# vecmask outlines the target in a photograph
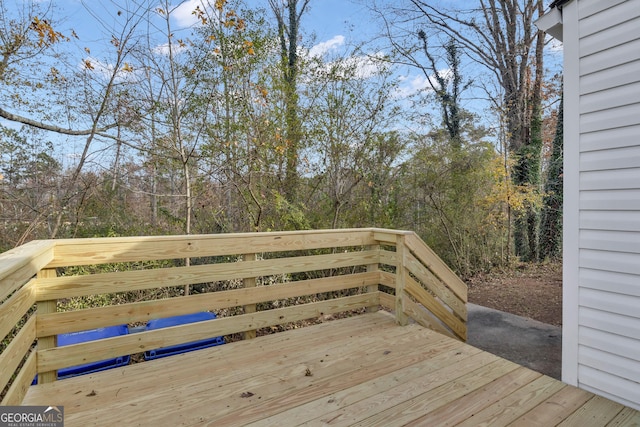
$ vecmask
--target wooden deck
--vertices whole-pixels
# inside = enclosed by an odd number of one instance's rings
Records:
[[[207,425],[216,426],[239,425],[280,426],[307,425],[422,425],[429,426],[452,425],[470,426],[489,425],[572,426],[639,425],[639,412],[570,386],[415,324],[399,327],[387,312],[376,312],[203,350],[94,374],[30,387],[23,405],[64,405],[66,426],[118,425],[173,426]]]

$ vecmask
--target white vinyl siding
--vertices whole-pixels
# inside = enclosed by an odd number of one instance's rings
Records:
[[[630,146],[632,147],[613,148],[597,151],[583,152],[581,155],[581,170],[586,171],[608,170],[617,169],[634,168],[640,161],[640,146]]]
[[[613,149],[611,148],[633,147],[637,147],[640,141],[640,125],[632,125],[620,128],[605,129],[582,135],[580,143],[582,152],[586,155],[591,151]],[[635,70],[637,80],[637,73],[640,68],[640,62],[637,62]]]
[[[589,249],[599,251],[604,251],[630,253],[639,253],[640,249],[637,244],[640,240],[640,232],[619,231],[587,230],[580,230],[580,247],[583,249]]]
[[[616,67],[629,62],[637,61],[640,57],[640,40],[637,39],[622,45],[612,46],[606,51],[602,51],[583,58],[581,59],[580,68],[580,72],[584,75],[604,70],[604,69]]]
[[[574,223],[564,222],[571,227],[577,227],[577,246],[569,247],[578,253],[578,276],[567,278],[578,282],[565,284],[573,289],[574,300],[565,301],[566,310],[577,315],[577,325],[568,325],[566,332],[577,334],[577,342],[570,342],[564,355],[573,359],[564,363],[577,377],[577,385],[628,405],[640,409],[640,0],[616,1],[578,0],[568,4],[564,11],[565,27],[565,47],[574,45],[573,59],[565,59],[565,64],[572,60],[578,84],[565,88],[567,104],[578,109],[577,132],[573,130],[578,142],[577,150],[566,149],[566,155],[577,156],[564,161],[578,162],[578,171],[569,171],[567,191],[578,191],[577,207],[569,205],[566,214],[573,217]],[[567,33],[568,20],[576,20],[578,39],[573,42],[577,35]],[[565,146],[577,142],[566,139]],[[564,126],[576,126],[570,122]]]
[[[588,387],[582,387],[592,392],[620,403],[633,408],[638,408],[638,403],[637,382],[627,380],[619,376],[612,375],[607,372],[584,365],[580,365],[578,371],[578,375],[582,380],[591,385]],[[635,397],[636,400],[631,400]]]
[[[583,191],[581,195],[580,204],[580,209],[586,210],[591,209],[599,209],[603,210],[607,209],[618,210],[636,210],[640,211],[640,189],[619,190],[615,190],[602,191]]]

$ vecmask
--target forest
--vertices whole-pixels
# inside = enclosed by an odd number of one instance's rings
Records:
[[[353,35],[338,49],[319,49],[326,40],[317,40],[308,26],[319,0],[203,0],[172,3],[168,0],[84,2],[80,5],[94,32],[90,37],[69,25],[71,20],[55,2],[0,0],[0,252],[35,239],[212,233],[366,227],[413,230],[463,277],[517,261],[538,262],[561,257],[562,167],[562,108],[558,48],[533,25],[548,5],[541,0],[479,0],[460,2],[417,0],[385,1],[351,1],[360,5],[376,34],[363,41]],[[422,77],[425,86],[408,94],[401,85],[407,69]],[[177,15],[187,13],[196,22],[188,27],[178,27]]]

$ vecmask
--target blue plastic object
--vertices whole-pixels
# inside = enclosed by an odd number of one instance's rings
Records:
[[[114,326],[57,335],[57,345],[59,347],[112,337],[129,334],[127,325],[116,325]],[[115,358],[103,360],[69,367],[58,370],[58,379],[62,379],[87,374],[127,365],[128,365],[130,360],[130,356],[126,355]],[[37,375],[32,384],[34,386],[37,382]]]
[[[115,325],[107,327],[58,335],[57,346],[64,346],[95,340],[125,335],[128,334],[128,325]],[[58,377],[59,379],[96,372],[122,366],[129,364],[130,358],[129,354],[115,358],[103,360],[69,367],[58,370]]]
[[[144,356],[146,360],[151,360],[159,358],[214,346],[225,344],[224,337],[215,337],[202,340],[190,342],[148,351],[146,351]],[[150,320],[146,326],[146,330],[153,330],[186,324],[215,319],[216,315],[210,312],[200,312],[196,313],[170,317]]]

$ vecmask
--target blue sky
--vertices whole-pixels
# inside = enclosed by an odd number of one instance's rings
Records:
[[[305,36],[302,44],[313,53],[343,53],[351,46],[370,41],[379,34],[380,22],[367,7],[375,2],[368,0],[311,0],[307,13],[303,16],[302,31]],[[116,21],[116,4],[122,4],[124,8],[130,9],[134,3],[143,3],[145,0],[54,0],[64,17],[64,28],[73,28],[80,37],[79,43],[86,43],[92,47],[91,56],[98,58],[97,53],[101,45],[109,45],[109,39],[96,24],[96,18],[103,19],[107,27]],[[407,67],[398,68],[396,72],[400,86],[399,95],[406,96],[428,87],[427,79],[421,71]],[[174,18],[172,23],[177,33],[180,26],[184,29],[194,25],[197,20],[191,13],[203,0],[174,0],[173,5],[179,8],[171,13]],[[467,7],[475,3],[467,0],[433,0],[433,3],[440,3],[452,8]],[[263,7],[268,15],[267,19],[273,19],[268,0],[245,0],[250,7]],[[476,74],[481,70],[462,70],[466,78],[477,78]],[[388,4],[399,5],[398,0],[376,0],[378,6]],[[371,45],[365,53],[374,55],[380,51]],[[96,16],[90,17],[83,3],[93,10]],[[23,3],[30,0],[12,0],[18,3]],[[50,0],[40,0],[45,5]]]
[[[302,44],[313,54],[336,53],[343,53],[351,47],[369,41],[379,33],[378,23],[369,9],[362,0],[311,0],[307,13],[303,16],[302,29],[304,37]],[[96,23],[96,16],[90,16],[80,0],[61,0],[56,3],[63,15],[63,33],[68,34],[72,28],[79,36],[79,44],[84,47],[83,43],[90,48],[90,55],[93,63],[100,60],[100,46],[108,45],[109,39]],[[179,5],[178,9],[172,12],[175,31],[185,30],[198,22],[191,13],[202,0],[184,0],[179,2],[175,0],[174,5]],[[420,71],[405,69],[400,72],[401,89],[398,93],[408,95],[428,86],[425,78]],[[99,2],[95,0],[84,1],[94,13],[108,26],[114,21],[116,7],[110,2]],[[268,0],[247,0],[247,5],[262,7],[270,14]],[[379,52],[373,47],[364,53],[374,55]],[[363,57],[363,67],[371,67],[371,63]],[[120,3],[124,5],[130,2],[122,0],[116,0],[112,3]],[[97,66],[108,70],[108,64],[101,64]],[[269,14],[268,19],[273,19]]]
[[[305,36],[302,44],[314,54],[345,52],[350,46],[369,41],[379,33],[380,22],[375,18],[367,5],[374,3],[370,0],[311,0],[306,14],[303,18],[302,29]],[[124,8],[131,9],[134,3],[143,3],[145,0],[53,0],[60,10],[55,14],[63,17],[63,30],[67,35],[72,27],[80,37],[79,44],[85,44],[91,48],[91,57],[99,58],[100,46],[109,46],[109,36],[96,25],[96,19],[103,19],[106,28],[116,21],[117,4],[122,4]],[[396,73],[400,86],[399,95],[406,96],[428,87],[426,78],[421,71],[405,67],[398,68]],[[174,0],[173,5],[179,8],[171,14],[175,17],[172,24],[177,32],[179,27],[187,28],[195,24],[196,20],[192,13],[196,6],[201,4],[202,0]],[[272,19],[268,0],[245,0],[249,6],[263,7],[269,15],[266,19]],[[434,3],[445,3],[450,7],[469,7],[469,0],[434,0]],[[377,5],[398,4],[398,0],[376,0]],[[365,53],[373,56],[380,51],[371,45]],[[479,70],[464,71],[466,77],[472,78]],[[89,15],[83,3],[93,10],[94,16]],[[17,4],[25,3],[31,0],[9,0]],[[47,4],[50,0],[38,0],[43,4]]]
[[[302,30],[304,34],[303,45],[315,54],[330,53],[344,53],[350,46],[369,41],[378,34],[380,25],[366,5],[370,0],[311,0],[307,14],[303,17]],[[130,10],[132,4],[144,0],[83,0],[93,11],[94,17],[88,13],[81,0],[54,0],[59,10],[54,14],[63,19],[61,30],[68,35],[72,27],[81,39],[77,42],[80,47],[91,46],[91,53],[87,53],[87,57],[100,58],[100,48],[105,46],[112,50],[110,38],[105,29],[112,25],[116,28],[122,23],[116,13],[118,3]],[[400,66],[395,73],[399,86],[397,93],[398,97],[407,97],[429,87],[424,73],[419,70]],[[179,27],[186,28],[194,24],[194,17],[191,13],[201,0],[175,0],[174,4],[181,4],[172,23],[177,32]],[[465,108],[482,115],[483,121],[490,120],[492,116],[484,111],[487,103],[473,98],[474,94],[470,91],[465,94],[467,99],[463,101]],[[262,6],[268,14],[267,19],[272,19],[268,0],[245,0],[251,6]],[[467,0],[437,0],[449,3],[453,7],[457,4],[469,4]],[[463,70],[466,78],[477,78],[474,74],[480,70],[476,69]],[[363,55],[353,59],[362,62],[363,70],[371,65]],[[374,55],[380,51],[372,45],[368,45],[366,53]],[[9,0],[9,4],[23,5],[30,0]],[[396,4],[396,0],[377,0],[377,4],[391,3]],[[103,63],[96,66],[109,70],[109,63]],[[104,24],[103,28],[95,23],[101,19]],[[47,5],[49,0],[40,0],[42,5]],[[78,67],[83,62],[78,58]],[[485,95],[481,92],[477,98]]]

